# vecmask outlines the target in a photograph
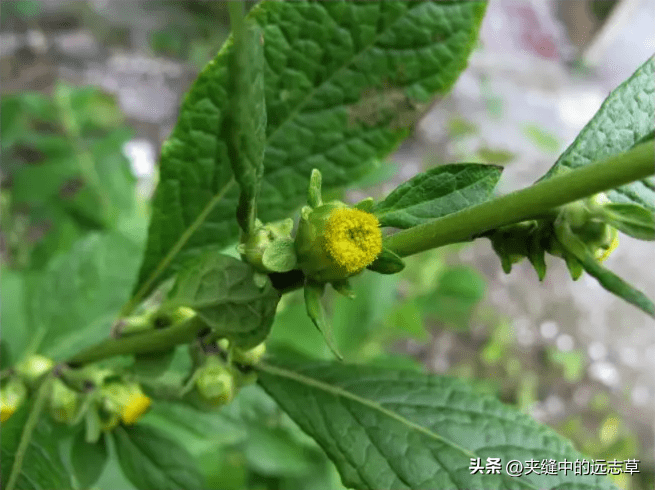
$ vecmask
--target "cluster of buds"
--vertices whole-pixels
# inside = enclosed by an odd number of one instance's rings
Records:
[[[246,369],[256,364],[265,355],[265,343],[260,344],[250,350],[243,350],[235,346],[231,346],[226,339],[221,339],[218,343],[219,351],[228,353],[226,359],[219,355],[210,354],[205,356],[200,366],[193,375],[195,390],[202,403],[214,407],[222,406],[231,402],[241,387],[254,382],[255,376],[254,372],[245,372],[237,368],[235,364]]]
[[[527,257],[536,269],[540,280],[544,279],[546,268],[544,257],[545,252],[564,259],[573,279],[577,280],[584,271],[582,261],[589,257],[593,260],[601,262],[608,258],[618,245],[618,228],[622,226],[614,204],[610,203],[601,193],[591,198],[571,203],[563,207],[551,218],[527,221],[498,228],[488,235],[506,273],[510,273],[512,265]],[[621,205],[621,210],[625,213],[624,209],[625,205]]]
[[[41,377],[54,367],[54,362],[50,359],[44,356],[38,354],[34,354],[27,357],[15,367],[12,374],[5,380],[0,388],[0,407],[1,415],[0,420],[3,422],[10,418],[24,401],[28,393],[28,389],[33,387]]]
[[[91,442],[96,441],[103,430],[110,430],[122,422],[127,425],[134,424],[149,408],[151,401],[143,392],[138,384],[121,379],[113,371],[95,366],[88,366],[79,370],[68,369],[64,367],[56,369],[57,373],[48,381],[50,385],[47,404],[51,417],[59,423],[74,425],[86,418],[87,440]],[[53,367],[52,361],[41,356],[33,356],[17,366],[16,370],[20,377],[12,377],[2,388],[2,421],[6,420],[16,409],[27,393],[22,380],[34,379]]]

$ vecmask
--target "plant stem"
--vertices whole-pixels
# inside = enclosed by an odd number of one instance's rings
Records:
[[[195,316],[183,322],[160,330],[152,330],[116,339],[107,339],[82,351],[65,362],[70,365],[74,366],[91,362],[114,356],[165,351],[179,344],[191,341],[207,325]]]
[[[47,396],[51,386],[52,375],[48,374],[39,387],[36,398],[24,426],[7,483],[6,490],[13,490],[17,484],[18,478],[21,472],[23,461],[35,428],[38,422],[41,413],[44,407]]]
[[[532,186],[446,216],[422,225],[399,232],[385,239],[385,246],[401,256],[407,256],[448,244],[470,240],[486,231],[502,226],[546,215],[555,208],[576,200],[644,178],[655,173],[655,155],[652,141],[638,145],[627,152],[565,173],[537,183]],[[206,326],[197,316],[185,322],[160,330],[153,330],[116,339],[108,339],[84,350],[66,361],[70,365],[79,365],[118,355],[163,351],[191,340]],[[296,281],[284,290],[294,290],[300,283]]]
[[[449,244],[470,240],[484,232],[498,227],[532,219],[560,206],[655,174],[655,156],[653,140],[636,146],[629,151],[583,167],[574,169],[546,180],[541,181],[529,187],[465,209],[424,224],[394,234],[384,239],[384,246],[402,257],[410,255]]]

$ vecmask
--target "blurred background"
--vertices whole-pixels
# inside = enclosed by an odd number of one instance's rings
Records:
[[[13,300],[13,270],[39,271],[90,230],[114,227],[141,244],[145,240],[150,197],[156,185],[158,150],[175,123],[180,100],[203,65],[215,55],[230,30],[224,1],[4,0],[1,7],[0,42],[2,180],[0,250],[3,267],[3,301]],[[403,274],[387,277],[367,273],[359,278],[354,302],[332,295],[327,299],[340,348],[349,361],[399,365],[462,378],[553,427],[593,459],[640,459],[640,474],[612,476],[626,490],[649,490],[655,487],[655,321],[605,291],[587,275],[572,283],[563,261],[548,260],[548,274],[541,284],[527,260],[506,276],[486,239],[471,244],[452,246],[410,258]],[[435,105],[400,149],[364,180],[336,195],[353,202],[369,195],[380,197],[418,172],[435,165],[463,161],[501,164],[506,167],[498,190],[503,193],[524,187],[542,175],[594,114],[608,93],[655,52],[655,0],[490,0],[478,46],[450,95]],[[200,434],[181,433],[190,451],[201,461],[210,488],[341,488],[335,471],[315,445],[256,388],[245,390],[240,407],[229,409],[250,421],[265,420],[258,436],[246,436],[228,424],[216,428],[223,436],[210,447]],[[310,324],[298,295],[285,295],[272,333],[271,346],[291,345],[313,356],[332,357]],[[605,264],[651,297],[655,296],[654,247],[621,235],[621,244]],[[102,489],[132,488],[110,464],[98,485]],[[157,425],[157,412],[145,420]],[[6,328],[12,318],[2,317]]]

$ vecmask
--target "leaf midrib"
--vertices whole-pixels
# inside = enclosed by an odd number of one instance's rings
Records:
[[[254,368],[272,375],[290,379],[301,384],[321,390],[334,396],[348,399],[365,406],[399,422],[407,427],[439,441],[470,458],[482,458],[475,453],[453,442],[441,435],[406,418],[401,415],[386,408],[378,403],[355,394],[337,386],[334,386],[303,374],[266,363],[260,362]],[[511,480],[518,482],[526,488],[532,490],[537,490],[539,489],[530,483],[517,479]]]

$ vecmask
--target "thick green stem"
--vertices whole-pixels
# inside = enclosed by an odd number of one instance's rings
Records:
[[[86,349],[66,361],[68,365],[75,366],[119,355],[125,355],[165,351],[179,344],[188,342],[194,339],[206,326],[196,315],[184,322],[159,330],[153,330],[116,339],[108,339]]]
[[[385,247],[404,257],[449,244],[470,240],[484,232],[498,227],[538,217],[552,209],[594,194],[645,178],[655,173],[655,156],[653,142],[643,143],[624,153],[599,162],[590,164],[537,183],[529,187],[443,217],[422,225],[399,232],[386,238],[384,242]]]
[[[644,178],[655,173],[655,157],[653,141],[639,145],[623,154],[609,158],[540,182],[532,186],[446,216],[423,225],[399,232],[385,239],[385,246],[401,256],[406,256],[448,244],[469,240],[491,229],[544,215],[553,209],[579,199]],[[83,364],[114,356],[162,351],[192,340],[205,326],[198,318],[194,317],[186,322],[160,330],[150,331],[117,339],[108,339],[79,353],[67,361],[71,365]],[[295,284],[287,289],[296,289]]]

